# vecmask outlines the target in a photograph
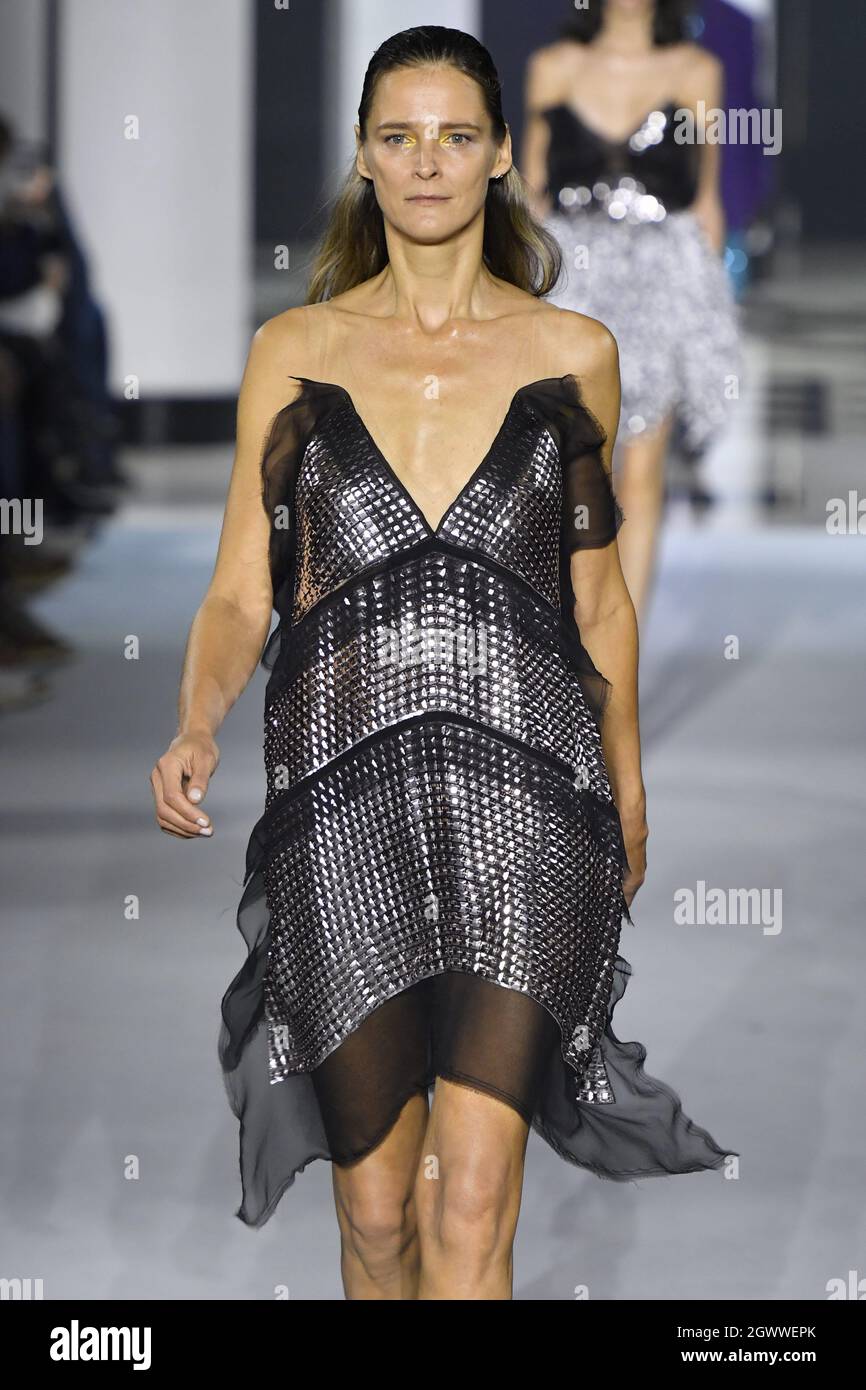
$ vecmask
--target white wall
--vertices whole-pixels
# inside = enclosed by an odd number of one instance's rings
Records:
[[[28,140],[42,140],[48,134],[45,128],[47,67],[46,60],[46,39],[47,17],[45,0],[0,0],[0,110],[14,122],[17,135]]]
[[[236,393],[250,336],[252,274],[253,114],[253,5],[233,0],[76,0],[60,6],[60,170],[71,209],[92,265],[97,292],[110,318],[112,388],[118,392],[127,373],[140,377],[141,396]],[[139,139],[126,139],[123,126],[130,114],[140,121]]]

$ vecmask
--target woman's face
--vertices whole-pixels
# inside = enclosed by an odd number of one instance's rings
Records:
[[[386,222],[415,240],[430,243],[441,241],[465,228],[483,210],[490,177],[506,172],[511,165],[510,136],[497,148],[478,83],[453,67],[394,69],[378,80],[368,120],[366,141],[358,147],[357,166],[361,174],[372,179],[378,202]]]

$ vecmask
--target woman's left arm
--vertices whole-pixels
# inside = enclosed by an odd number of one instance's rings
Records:
[[[697,190],[690,210],[702,227],[716,251],[721,255],[725,246],[725,219],[720,190],[721,147],[719,143],[698,143],[699,154]],[[722,65],[715,56],[696,46],[691,48],[691,58],[681,83],[684,104],[695,112],[695,131],[706,129],[707,118],[715,110],[720,110],[724,92],[724,73]]]
[[[622,886],[628,906],[645,876],[647,839],[646,798],[642,774],[638,712],[638,627],[635,611],[622,570],[615,536],[606,544],[575,549],[571,555],[570,571],[575,600],[574,615],[583,644],[597,668],[612,687],[602,723],[602,746],[611,788],[620,817],[630,871]],[[582,398],[608,438],[602,452],[605,469],[610,472],[620,412],[620,376],[617,342],[602,323],[575,315],[580,321],[580,353],[570,360],[584,363],[578,374]]]

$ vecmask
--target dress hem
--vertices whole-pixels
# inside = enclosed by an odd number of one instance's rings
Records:
[[[368,1011],[355,1020],[352,1027],[322,1055],[316,1054],[316,1061],[306,1061],[302,1066],[294,1066],[279,1077],[269,1077],[270,1086],[278,1085],[294,1076],[309,1075],[320,1066],[350,1038],[382,1006],[426,980],[432,980],[451,973],[465,975],[522,995],[546,1010],[559,1029],[561,1044],[565,1037],[565,1030],[561,1020],[549,1005],[532,992],[508,985],[480,971],[463,969],[457,966],[446,965],[416,976],[377,998]],[[582,1080],[595,1050],[600,1044],[604,1033],[603,1029],[594,1042],[579,1050],[586,1058],[586,1065],[579,1070],[574,1061],[559,1046],[560,1058],[578,1080]],[[619,970],[626,978],[631,972],[631,967],[623,957],[617,955],[613,972]],[[579,1022],[572,1034],[578,1029],[588,1025]],[[583,1104],[596,1104],[584,1100]]]

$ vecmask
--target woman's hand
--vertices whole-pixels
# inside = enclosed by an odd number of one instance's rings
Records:
[[[210,819],[202,810],[200,804],[206,793],[210,778],[217,768],[220,756],[218,747],[212,736],[205,733],[177,735],[151,771],[150,781],[154,797],[157,822],[162,830],[183,839],[212,835],[213,829]]]
[[[620,813],[620,818],[629,866],[629,871],[623,880],[623,892],[626,904],[630,909],[633,898],[644,880],[646,872],[646,844],[648,837],[648,828],[644,805],[640,805]]]

